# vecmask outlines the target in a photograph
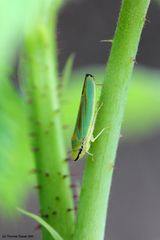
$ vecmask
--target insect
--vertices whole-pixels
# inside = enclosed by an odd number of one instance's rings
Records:
[[[103,131],[104,129],[94,138],[93,136],[93,132],[96,118],[98,112],[101,107],[102,106],[99,107],[97,111],[96,110],[96,84],[94,78],[91,74],[86,74],[84,83],[82,91],[81,99],[79,109],[78,115],[74,131],[72,137],[72,156],[74,161],[76,161],[82,158],[87,153],[92,156],[94,155],[88,152],[88,151],[90,147],[90,143],[95,141]]]

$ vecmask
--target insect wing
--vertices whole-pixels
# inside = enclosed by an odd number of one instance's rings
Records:
[[[95,109],[96,95],[96,91],[95,82],[93,76],[90,75],[86,77],[85,87],[83,92],[84,100],[84,108],[83,125],[84,123],[83,130],[83,136],[84,138],[87,137],[88,133],[92,127],[92,123],[94,119]]]
[[[83,142],[86,138],[92,127],[92,123],[94,119],[95,105],[95,96],[96,92],[95,82],[93,76],[89,74],[86,74],[85,80],[82,92],[80,105],[77,119],[74,131],[72,138],[72,148],[73,154],[75,157],[77,153],[78,154],[80,148]]]

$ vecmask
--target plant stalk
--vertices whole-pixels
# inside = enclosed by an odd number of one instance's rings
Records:
[[[88,156],[87,159],[83,179],[78,211],[77,221],[75,231],[74,240],[100,240],[104,239],[104,235],[106,216],[106,212],[108,207],[108,203],[116,154],[118,143],[120,136],[120,132],[127,96],[136,55],[141,34],[150,0],[123,0],[117,27],[113,41],[110,55],[106,70],[103,88],[100,99],[100,104],[104,103],[100,110],[96,121],[94,134],[95,136],[104,128],[106,129],[101,136],[92,145],[90,151],[93,155],[93,162],[92,157]]]
[[[56,38],[57,10],[53,9],[54,4],[50,5],[42,7],[42,12],[39,16],[33,29],[26,34],[24,49],[24,61],[22,65],[23,71],[24,69],[22,78],[25,77],[25,80],[23,84],[27,98],[31,130],[30,135],[31,135],[33,150],[35,155],[36,169],[34,170],[38,177],[38,184],[36,187],[39,193],[41,217],[55,229],[64,239],[69,240],[73,234],[74,220],[74,207],[72,193],[70,186],[70,175],[66,158],[65,148],[63,140],[63,133],[60,118],[60,109],[57,90],[58,80],[57,67]],[[43,228],[43,239],[46,240],[52,239],[48,232]]]

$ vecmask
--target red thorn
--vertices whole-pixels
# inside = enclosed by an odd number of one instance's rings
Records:
[[[132,58],[131,56],[131,62],[135,63],[133,64],[138,64],[138,61],[137,63],[136,58]]]
[[[64,175],[66,174],[62,175],[62,176],[64,179],[70,176],[71,175],[66,175],[68,174]]]
[[[72,177],[76,177],[78,175],[74,174],[67,174],[65,175],[66,174],[62,175],[63,178]]]
[[[49,177],[50,175],[47,171],[45,174],[46,177]]]
[[[73,174],[65,174],[58,172],[57,172],[59,176],[60,176],[64,179],[69,177],[73,177],[77,175]]]
[[[47,214],[42,214],[43,219],[44,218],[48,218],[50,216]]]
[[[99,41],[101,42],[104,43],[102,42],[107,43],[112,43],[113,41],[113,39],[104,39]]]
[[[73,196],[74,199],[78,198],[78,196],[79,195],[75,194]]]
[[[149,19],[145,18],[144,17],[144,21],[147,23],[151,23],[151,21]]]
[[[56,201],[59,201],[60,199],[59,195],[58,197],[57,195],[55,198]]]
[[[53,210],[52,215],[56,215],[57,213],[58,212],[54,211]]]
[[[39,224],[35,226],[37,227],[34,228],[34,231],[40,230],[41,229],[41,225]]]
[[[38,152],[40,149],[37,147],[35,147],[31,150],[33,150],[33,152]]]
[[[68,162],[73,160],[71,158],[67,158],[63,161]]]
[[[33,187],[36,189],[41,189],[43,187],[40,185],[38,185]]]
[[[34,174],[38,172],[38,170],[36,169],[32,169],[28,172],[31,174]]]
[[[74,210],[75,209],[69,208],[68,207],[67,212],[70,212]]]
[[[76,188],[78,186],[75,184],[71,184],[70,187],[72,188]]]

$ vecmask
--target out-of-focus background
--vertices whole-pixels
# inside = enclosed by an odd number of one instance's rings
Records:
[[[158,96],[160,99],[160,44],[160,20],[160,4],[152,1],[147,16],[136,60],[136,68],[133,79],[138,82],[131,87],[129,98],[130,102],[126,113],[115,166],[110,199],[109,212],[106,229],[106,240],[160,240],[160,189],[159,185],[160,179],[160,123],[160,110],[158,110]],[[62,70],[67,59],[71,53],[75,54],[73,79],[83,78],[86,72],[89,71],[99,80],[103,80],[104,68],[108,58],[111,44],[100,40],[112,39],[116,26],[121,1],[113,0],[73,0],[66,3],[59,15],[57,35],[58,45],[59,70],[61,75]],[[16,222],[0,219],[0,234],[30,234],[34,234],[34,239],[38,240],[40,237],[38,230],[34,230],[35,222],[25,217]],[[81,179],[84,160],[77,163],[71,163],[71,168],[74,173],[73,181],[77,181]],[[32,209],[38,213],[36,191],[34,190],[31,194],[30,198],[26,204]],[[145,81],[149,82],[145,89]],[[132,112],[130,114],[130,108],[132,108]],[[68,92],[69,96],[72,93]],[[153,114],[155,119],[153,121]],[[144,113],[143,106],[145,107]]]

